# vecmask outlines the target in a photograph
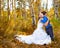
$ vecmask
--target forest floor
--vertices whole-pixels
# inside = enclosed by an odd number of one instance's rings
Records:
[[[54,26],[53,25],[54,31],[54,36],[55,36],[54,40],[51,44],[47,45],[41,45],[43,46],[39,45],[31,44],[30,45],[23,43],[20,42],[16,40],[15,39],[14,37],[8,38],[4,37],[3,39],[0,35],[0,48],[60,48],[60,22],[56,21],[57,20],[52,20],[52,22]]]

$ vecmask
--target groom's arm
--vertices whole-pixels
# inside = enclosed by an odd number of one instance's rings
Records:
[[[44,17],[43,20],[40,21],[45,25],[43,26],[47,26],[49,22],[48,18],[46,17]]]

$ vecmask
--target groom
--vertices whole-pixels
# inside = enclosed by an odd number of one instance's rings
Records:
[[[46,13],[44,10],[43,12],[39,13],[39,18],[42,18],[41,21],[44,25],[46,30],[46,32],[49,36],[50,35],[52,41],[54,41],[53,29],[51,24],[50,23],[49,19],[47,18]]]

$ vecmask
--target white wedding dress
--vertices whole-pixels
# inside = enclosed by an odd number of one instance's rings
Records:
[[[47,35],[47,34],[43,28],[43,25],[40,21],[39,19],[37,26],[37,27],[31,35],[26,35],[28,36],[22,35],[16,35],[16,39],[20,41],[21,42],[29,44],[33,44],[31,43],[36,44],[42,45],[46,44],[50,44],[51,43],[51,39],[49,35]]]

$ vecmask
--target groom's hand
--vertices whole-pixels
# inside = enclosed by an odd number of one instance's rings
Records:
[[[47,26],[49,22],[49,20],[43,25],[46,26]]]

